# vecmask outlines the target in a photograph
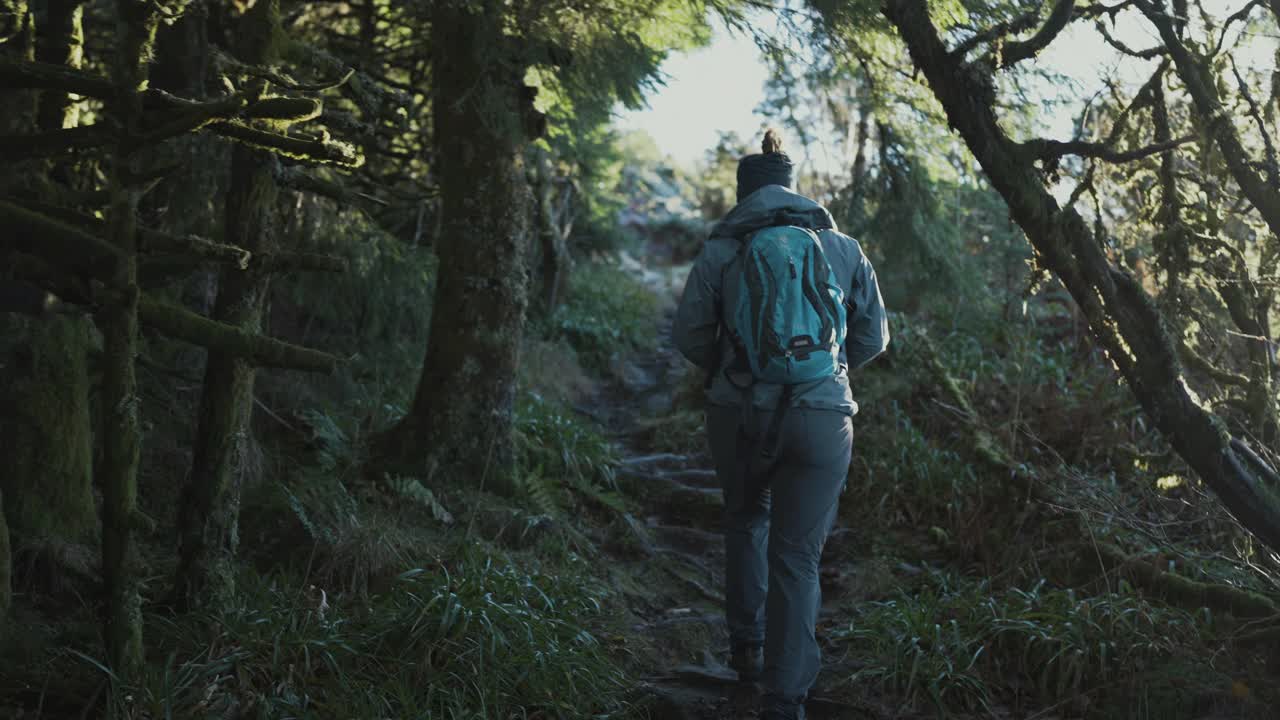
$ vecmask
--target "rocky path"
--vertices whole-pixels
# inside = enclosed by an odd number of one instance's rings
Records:
[[[646,355],[618,362],[613,371],[619,382],[602,396],[603,412],[598,414],[622,448],[623,459],[618,469],[618,483],[623,492],[638,503],[641,510],[626,519],[627,550],[619,560],[638,569],[630,574],[641,579],[633,602],[636,621],[630,629],[654,665],[642,679],[642,690],[653,697],[652,717],[662,720],[719,720],[755,718],[759,699],[756,687],[738,682],[735,673],[726,667],[729,645],[723,612],[724,548],[719,528],[722,509],[721,491],[707,452],[675,454],[644,446],[639,419],[669,414],[684,365],[669,344],[670,317],[661,324],[659,348]],[[807,706],[810,719],[878,717],[878,713],[824,696],[820,687]],[[830,621],[838,611],[847,570],[825,567],[823,617]],[[828,683],[853,670],[839,665],[840,649],[829,646],[825,651],[828,664],[819,683]],[[829,543],[828,556],[851,534],[838,528]]]

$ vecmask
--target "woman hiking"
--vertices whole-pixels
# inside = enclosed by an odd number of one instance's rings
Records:
[[[851,394],[848,373],[883,353],[889,340],[886,315],[874,270],[855,240],[838,232],[830,214],[820,204],[791,190],[793,166],[775,130],[768,130],[760,153],[742,157],[737,170],[737,204],[713,229],[696,260],[681,296],[673,330],[674,343],[684,356],[708,373],[706,420],[711,452],[723,490],[726,552],[726,613],[731,642],[731,666],[743,681],[760,681],[764,691],[763,720],[803,720],[805,700],[820,669],[820,650],[814,633],[820,601],[818,567],[822,548],[834,520],[852,453],[852,417],[859,409]]]

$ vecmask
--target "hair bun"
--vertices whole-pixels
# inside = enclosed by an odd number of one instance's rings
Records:
[[[761,146],[763,154],[767,154],[781,152],[783,143],[780,133],[775,128],[770,128],[766,130]]]

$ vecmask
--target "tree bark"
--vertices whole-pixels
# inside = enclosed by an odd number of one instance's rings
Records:
[[[8,612],[11,602],[11,589],[12,585],[11,574],[12,565],[9,533],[5,517],[3,498],[3,492],[0,490],[0,640],[3,640]]]
[[[138,328],[137,243],[136,212],[141,192],[130,182],[131,143],[124,137],[115,149],[110,169],[109,238],[121,255],[110,283],[121,291],[121,299],[100,309],[97,320],[104,339],[102,395],[102,458],[103,518],[102,569],[106,593],[105,630],[108,662],[119,685],[127,686],[139,677],[143,664],[140,582],[141,568],[132,532],[140,517],[136,500],[141,437],[136,372]],[[141,94],[148,77],[147,61],[158,22],[156,5],[148,0],[117,0],[119,44],[113,75],[123,127],[136,127],[142,111]]]
[[[987,66],[960,64],[949,54],[930,18],[925,0],[887,0],[882,9],[904,40],[913,59],[947,113],[951,126],[959,132],[1045,263],[1066,285],[1099,341],[1118,368],[1142,406],[1181,457],[1203,478],[1240,522],[1271,549],[1280,549],[1280,506],[1264,483],[1276,480],[1274,472],[1257,462],[1244,444],[1230,436],[1221,420],[1199,403],[1187,386],[1173,340],[1149,296],[1127,271],[1111,264],[1090,228],[1074,209],[1060,207],[1034,166],[1034,158],[1005,134],[995,115],[994,81]]]
[[[523,75],[502,59],[513,41],[504,34],[502,3],[438,2],[432,24],[433,67],[438,68],[433,89],[435,169],[441,181],[441,232],[436,244],[439,263],[439,283],[434,300],[427,353],[412,407],[406,417],[379,438],[374,447],[374,467],[419,475],[464,478],[500,492],[514,492],[513,410],[519,353],[527,306],[526,248],[530,240],[531,196],[524,173],[524,152],[529,139],[541,131]]]
[[[82,316],[45,314],[22,322],[30,329],[23,346],[12,351],[10,368],[13,373],[3,394],[5,403],[4,436],[10,439],[6,466],[0,486],[8,497],[9,526],[20,543],[49,538],[72,542],[88,540],[96,527],[96,512],[92,490],[92,423],[89,405],[89,381],[86,349],[90,340],[88,320]]]
[[[90,322],[84,315],[48,314],[22,321],[27,335],[8,363],[16,375],[8,378],[4,395],[8,410],[2,418],[12,448],[9,467],[0,483],[8,497],[9,527],[21,543],[50,537],[69,542],[86,541],[96,529],[96,512],[92,490],[92,421],[90,412],[87,349],[90,342]],[[82,52],[81,3],[55,0],[48,3],[43,24],[36,28],[36,58],[78,69]],[[54,130],[74,126],[76,114],[67,92],[52,89],[39,92],[37,119],[40,130]],[[52,174],[66,174],[68,167],[53,167]]]
[[[176,602],[181,608],[214,607],[230,602],[234,593],[234,563],[238,540],[238,521],[244,460],[248,450],[256,368],[240,356],[210,349],[205,371],[191,473],[183,494],[179,523],[180,533],[179,563],[176,580]],[[225,206],[226,244],[238,246],[254,254],[276,250],[278,189],[274,177],[275,158],[267,152],[239,145],[232,150],[231,175]],[[253,334],[260,332],[270,275],[251,265],[248,269],[226,268],[220,273],[214,319]],[[271,54],[279,32],[279,0],[260,0],[243,19],[237,56],[245,62],[266,65],[274,59]]]
[[[152,226],[179,237],[191,234],[204,235],[217,225],[217,209],[221,194],[220,182],[225,174],[227,155],[226,147],[209,133],[192,133],[173,140],[164,147],[165,160],[181,164],[172,181],[163,183],[150,194],[145,203],[143,217],[153,216]],[[157,34],[157,60],[153,67],[153,87],[181,97],[202,101],[207,100],[210,69],[209,7],[206,0],[196,0],[188,4],[182,16],[172,24],[161,28]],[[191,284],[206,286],[213,283],[207,272]],[[200,295],[197,288],[189,288],[189,295]],[[211,308],[201,305],[200,312],[207,313]]]
[[[557,197],[556,179],[550,156],[547,152],[538,149],[533,173],[538,242],[538,263],[533,268],[538,275],[536,284],[540,305],[538,311],[550,314],[561,301],[569,272],[568,232],[563,223],[564,216],[570,212],[569,204],[573,202],[573,192],[570,186],[561,197]],[[557,210],[557,200],[562,206]]]

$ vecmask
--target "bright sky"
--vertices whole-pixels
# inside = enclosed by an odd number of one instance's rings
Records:
[[[716,27],[711,45],[690,53],[679,53],[668,59],[661,68],[668,77],[666,84],[650,97],[648,109],[621,112],[616,125],[621,129],[641,129],[647,131],[656,141],[660,149],[674,158],[678,164],[689,168],[717,143],[720,130],[735,131],[745,139],[758,135],[766,120],[754,111],[764,97],[763,88],[767,75],[767,70],[753,41],[748,36],[730,34],[723,26]]]
[[[731,34],[726,28],[717,25],[710,46],[693,52],[675,54],[662,65],[668,82],[649,98],[649,109],[620,112],[617,123],[620,129],[641,129],[650,133],[660,148],[682,166],[690,167],[715,145],[720,130],[733,130],[746,139],[758,138],[767,119],[754,111],[764,98],[763,86],[768,72],[751,37]],[[1112,72],[1118,56],[1089,25],[1077,24],[1064,33],[1038,61],[1070,78],[1072,87],[1060,88],[1076,95],[1093,93],[1100,87],[1099,76]],[[1154,31],[1145,21],[1122,14],[1114,35],[1135,48],[1145,48],[1157,43]],[[1062,112],[1048,119],[1053,135],[1069,140],[1074,113]],[[1126,60],[1123,80],[1130,83],[1142,83],[1155,66]],[[1270,69],[1273,64],[1269,48],[1246,61],[1256,69]],[[1228,12],[1237,9],[1244,0],[1219,0]]]

